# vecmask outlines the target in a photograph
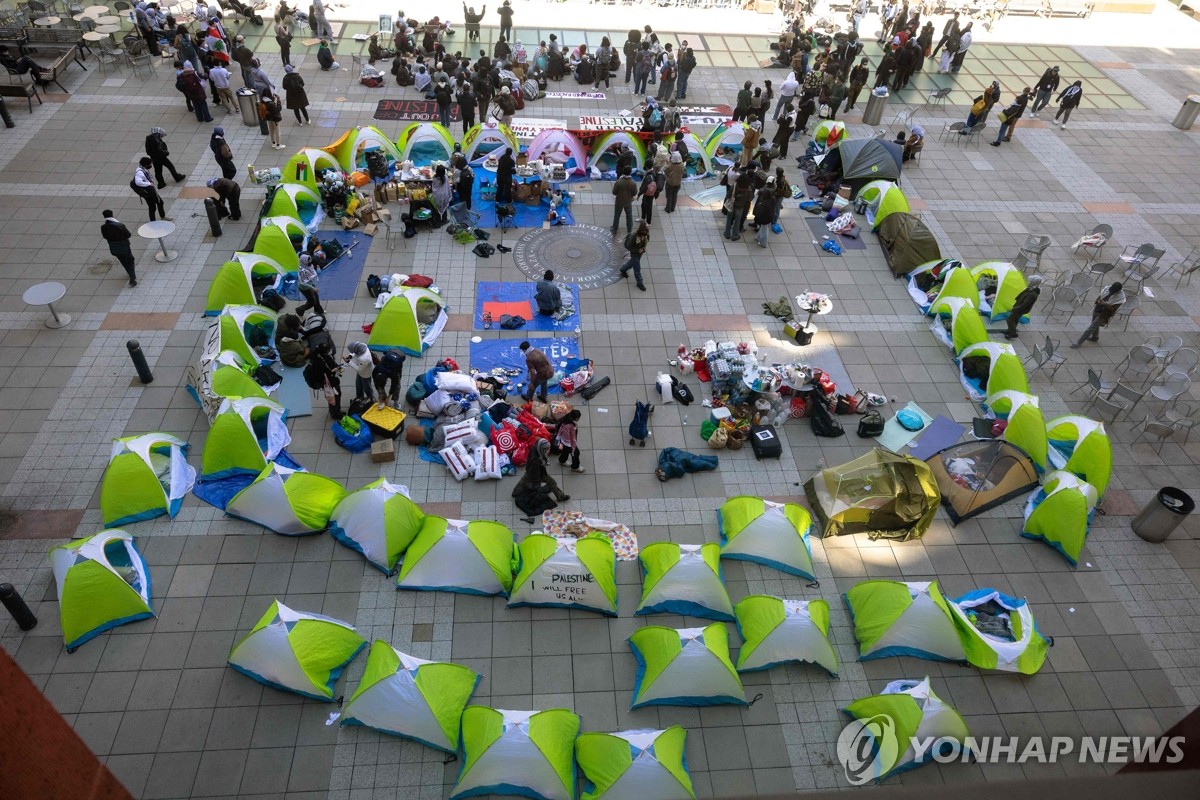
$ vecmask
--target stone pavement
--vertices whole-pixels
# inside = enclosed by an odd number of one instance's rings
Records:
[[[66,655],[46,552],[55,543],[98,530],[98,488],[112,437],[160,429],[186,438],[197,460],[209,426],[182,387],[184,368],[199,356],[203,298],[214,269],[249,236],[248,223],[230,224],[218,242],[206,230],[200,186],[217,172],[207,147],[211,126],[195,123],[160,65],[154,77],[71,71],[68,89],[30,113],[9,104],[18,127],[0,133],[0,367],[0,499],[11,512],[0,538],[0,577],[24,592],[42,623],[27,635],[0,620],[0,641],[134,795],[142,797],[446,797],[458,766],[426,748],[360,729],[324,725],[331,707],[263,687],[224,667],[228,651],[273,600],[340,618],[419,657],[455,660],[485,674],[474,701],[509,708],[573,707],[590,731],[685,724],[690,768],[700,797],[718,797],[846,786],[834,752],[840,707],[896,678],[932,675],[935,690],[962,712],[976,735],[1157,735],[1200,702],[1200,526],[1193,518],[1164,546],[1145,544],[1129,531],[1129,517],[1164,484],[1200,493],[1199,446],[1178,436],[1156,448],[1133,440],[1142,409],[1113,425],[1115,477],[1077,570],[1043,544],[1019,538],[1021,504],[1013,502],[953,528],[941,513],[923,540],[899,544],[853,537],[813,543],[820,588],[757,566],[727,562],[724,575],[734,601],[752,592],[830,600],[841,678],[794,666],[746,677],[753,707],[627,709],[636,666],[624,639],[644,620],[632,618],[641,580],[634,564],[619,564],[620,618],[542,609],[507,610],[499,599],[401,591],[328,535],[288,539],[231,519],[190,498],[176,519],[132,525],[153,573],[157,619],[121,627]],[[761,315],[761,302],[808,289],[831,293],[836,310],[822,319],[817,344],[835,347],[854,384],[968,423],[973,414],[948,357],[885,267],[877,243],[836,258],[820,255],[798,211],[790,207],[768,250],[723,240],[718,212],[686,199],[675,216],[655,213],[644,294],[625,281],[583,294],[582,345],[614,385],[585,408],[582,440],[586,473],[562,478],[573,508],[630,524],[643,542],[716,540],[715,507],[735,493],[797,499],[799,483],[823,464],[843,463],[868,449],[858,438],[815,439],[803,422],[786,425],[784,458],[757,464],[747,450],[722,455],[721,469],[662,484],[651,478],[657,448],[676,445],[702,451],[700,407],[659,406],[647,449],[626,449],[624,427],[679,343],[752,339],[778,357],[801,353],[778,339],[779,323]],[[1197,51],[1055,45],[1052,55],[1100,89],[1064,131],[1026,119],[1003,149],[936,140],[944,123],[964,118],[966,101],[992,79],[988,59],[969,59],[948,107],[917,111],[931,138],[919,165],[905,170],[904,188],[945,251],[969,262],[1011,258],[1029,233],[1052,236],[1041,270],[1063,283],[1083,264],[1068,248],[1082,232],[1103,221],[1117,229],[1105,258],[1145,241],[1161,244],[1173,263],[1200,243],[1200,131],[1181,133],[1167,124],[1200,69]],[[1028,599],[1054,645],[1040,674],[1025,678],[908,659],[855,662],[856,647],[839,594],[866,577],[936,578],[951,595],[985,585]],[[381,467],[336,447],[321,414],[292,421],[292,453],[306,467],[357,488],[383,473],[434,514],[499,520],[525,533],[508,496],[511,482],[458,484],[402,446],[396,463]],[[1153,278],[1138,313],[1102,333],[1100,345],[1073,352],[1054,378],[1031,378],[1047,415],[1086,411],[1075,389],[1093,366],[1110,377],[1130,346],[1175,332],[1199,348],[1200,284],[1181,288]],[[141,285],[130,290],[97,233],[102,207],[135,228],[145,212],[126,184],[151,126],[165,127],[173,159],[189,180],[164,192],[178,228],[169,241],[182,257],[168,266],[153,261],[154,243],[136,243]],[[445,236],[423,235],[392,251],[376,240],[367,259],[369,271],[431,272],[451,297],[452,323],[426,357],[466,359],[475,280],[521,280],[510,259],[479,260]],[[330,142],[349,126],[368,123],[378,98],[414,97],[412,90],[367,91],[343,72],[323,75],[309,54],[296,57],[316,113],[312,129],[282,123],[288,148]],[[708,44],[688,97],[698,103],[728,103],[741,80],[762,78],[767,38],[688,34]],[[1103,767],[930,765],[894,779],[905,784],[1021,780]],[[541,100],[524,113],[574,122],[581,113],[616,112],[635,102],[618,83],[605,101]],[[43,309],[24,307],[21,292],[43,279],[66,283],[67,329],[45,330]],[[224,123],[238,163],[281,166],[286,159],[234,115]],[[1046,294],[1017,350],[1048,333],[1064,343],[1085,326],[1084,314],[1050,316]],[[373,316],[372,302],[363,296],[327,304],[339,344]],[[611,212],[607,184],[578,185],[577,221],[607,227]],[[150,387],[138,384],[123,347],[137,338],[156,373]],[[252,45],[278,80],[274,40],[251,27]],[[362,657],[348,669],[337,691],[352,689],[363,669]],[[1004,74],[1017,83],[1042,70],[1040,61]],[[855,111],[846,118],[853,136],[873,135]],[[338,51],[345,62],[360,46],[344,37]],[[651,623],[679,627],[695,621],[657,616]],[[263,192],[247,186],[243,201],[252,210]],[[895,104],[922,104],[916,89]],[[352,22],[342,36],[369,30]]]

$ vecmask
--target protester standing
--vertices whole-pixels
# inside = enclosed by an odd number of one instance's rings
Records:
[[[513,10],[511,7],[510,0],[504,0],[500,8],[497,12],[500,18],[500,36],[506,41],[512,39],[512,26]]]
[[[669,156],[669,162],[664,171],[666,186],[665,190],[666,196],[665,213],[674,213],[676,208],[679,194],[686,167],[681,153],[673,150]]]
[[[646,291],[646,287],[643,280],[641,260],[648,246],[649,236],[649,226],[646,220],[641,220],[636,232],[627,234],[624,244],[630,255],[629,259],[620,269],[620,278],[627,278],[629,270],[633,270],[636,285],[639,290]]]
[[[187,176],[178,171],[170,160],[168,147],[164,139],[165,130],[159,127],[154,127],[146,138],[145,144],[146,152],[153,162],[155,175],[158,189],[162,189],[166,186],[163,174],[163,168],[166,167],[176,183],[183,181]]]
[[[849,85],[846,97],[846,102],[845,111],[853,110],[861,90],[869,79],[870,75],[869,60],[865,56],[859,64],[850,71],[849,80]]]
[[[237,62],[240,68],[245,88],[252,88],[252,78],[251,73],[253,68],[254,54],[246,45],[244,36],[238,35],[235,39],[235,46],[232,54],[233,60]]]
[[[770,227],[773,222],[775,214],[775,183],[776,179],[773,174],[767,178],[765,183],[756,193],[753,206],[753,214],[754,218],[753,227],[756,233],[756,243],[766,249]]]
[[[1005,339],[1014,339],[1018,337],[1017,327],[1022,317],[1030,312],[1040,296],[1040,285],[1042,281],[1042,276],[1034,275],[1028,279],[1027,286],[1015,298],[1007,319],[1007,329],[1005,333]]]
[[[1058,96],[1059,109],[1055,116],[1054,120],[1058,121],[1061,115],[1062,119],[1060,125],[1060,129],[1065,129],[1072,112],[1079,105],[1082,98],[1082,84],[1078,79]]]
[[[1053,94],[1058,88],[1060,82],[1059,67],[1055,66],[1045,71],[1035,86],[1035,97],[1030,109],[1030,117],[1036,119],[1043,108],[1048,105]]]
[[[586,471],[580,466],[581,460],[581,455],[578,443],[578,424],[581,418],[581,412],[577,409],[573,409],[560,420],[556,428],[550,452],[558,454],[558,461],[561,466],[565,466],[569,458],[571,462],[570,468],[572,472],[581,473]]]
[[[496,204],[507,204],[512,202],[512,190],[516,164],[511,149],[506,147],[504,153],[498,160],[496,184]]]
[[[209,70],[208,76],[210,83],[217,98],[217,105],[224,105],[227,115],[234,113],[237,107],[235,96],[231,88],[230,81],[231,74],[225,66],[218,62]]]
[[[632,217],[632,205],[634,197],[638,195],[639,188],[632,178],[630,170],[626,169],[620,171],[619,177],[614,184],[611,192],[614,198],[614,214],[611,232],[614,237],[618,235],[621,214],[625,215],[627,234],[632,233],[633,226]]]
[[[199,122],[213,122],[207,103],[208,94],[205,82],[196,72],[191,62],[185,61],[181,72],[177,78],[177,86],[191,104]]]
[[[936,57],[940,49],[953,39],[958,37],[960,31],[959,12],[954,12],[952,16],[944,25],[941,38],[933,49],[931,55]]]
[[[553,377],[554,369],[548,358],[543,351],[532,346],[529,341],[522,341],[518,348],[524,355],[526,363],[528,387],[523,395],[525,401],[530,403],[535,395],[543,402],[547,402],[548,381]]]
[[[282,119],[282,109],[279,101],[269,87],[263,91],[259,104],[259,120],[266,122],[271,142],[273,148],[278,150],[284,147],[281,141],[279,124]]]
[[[156,221],[156,214],[166,221],[171,221],[174,219],[166,215],[164,203],[157,191],[152,172],[153,163],[150,157],[141,157],[130,185],[134,192],[148,204],[150,222]]]
[[[284,67],[285,73],[282,83],[287,107],[293,111],[298,125],[303,126],[311,124],[307,110],[309,103],[305,89],[305,84],[301,75],[290,64]]]
[[[742,230],[754,196],[754,171],[747,170],[738,175],[733,187],[729,212],[726,219],[724,238],[734,241],[740,240]]]
[[[1016,123],[1025,111],[1031,90],[1026,86],[1023,93],[1017,97],[1013,104],[1000,113],[1000,119],[1001,123],[996,140],[990,144],[995,147],[999,147],[1002,141],[1011,141],[1011,132]]]
[[[354,341],[347,345],[347,354],[342,358],[355,370],[355,394],[357,399],[373,402],[374,398],[372,383],[372,377],[375,366],[375,358],[365,343]]]
[[[238,174],[230,147],[224,137],[224,131],[222,127],[216,126],[210,138],[210,150],[214,155],[216,161],[222,170],[223,178],[232,179]]]
[[[1116,282],[1101,292],[1094,305],[1091,322],[1076,343],[1069,345],[1073,349],[1078,349],[1086,341],[1097,342],[1099,329],[1107,326],[1127,299],[1122,283]]]
[[[105,221],[101,224],[101,234],[108,244],[110,253],[117,259],[127,273],[129,279],[128,286],[137,287],[136,266],[130,243],[132,235],[128,228],[114,217],[112,210],[106,209],[102,212]]]
[[[688,46],[685,40],[679,54],[678,65],[678,74],[676,86],[676,99],[681,100],[686,99],[688,81],[697,64],[693,49]]]
[[[290,44],[292,40],[292,33],[286,19],[276,15],[274,30],[276,40],[279,45],[281,58],[283,66],[290,66]]]
[[[640,212],[642,221],[648,225],[652,224],[653,211],[656,198],[665,185],[665,175],[653,167],[648,165],[638,190],[638,196],[641,200]]]
[[[950,68],[951,72],[957,74],[961,68],[968,50],[972,44],[973,38],[972,30],[973,22],[968,21],[963,28],[958,40],[958,46],[956,51],[953,56]]]
[[[398,408],[401,388],[403,369],[406,359],[405,354],[396,347],[385,352],[376,363],[372,371],[372,381],[378,397],[378,408],[386,407],[390,398],[391,405]]]

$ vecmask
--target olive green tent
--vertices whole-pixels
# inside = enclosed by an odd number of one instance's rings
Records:
[[[895,212],[885,217],[879,226],[877,232],[887,262],[894,276],[900,277],[910,272],[923,263],[941,260],[941,252],[935,237],[919,218],[907,212]]]

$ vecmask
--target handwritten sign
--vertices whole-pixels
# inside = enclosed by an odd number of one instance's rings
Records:
[[[573,99],[602,100],[606,99],[606,94],[601,92],[575,92],[549,91],[544,96],[551,99]]]
[[[531,140],[544,130],[566,130],[566,122],[562,120],[522,117],[515,117],[510,127],[511,131],[520,140]]]
[[[644,125],[641,116],[580,116],[580,129],[587,131],[606,131],[613,130],[640,131]]]
[[[420,100],[384,99],[379,101],[373,117],[378,120],[398,120],[407,119],[417,121],[440,121],[436,101],[426,100]],[[451,121],[457,121],[461,119],[457,103],[451,106]]]

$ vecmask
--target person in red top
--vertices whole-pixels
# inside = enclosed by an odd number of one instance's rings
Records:
[[[578,410],[571,410],[558,424],[554,439],[551,444],[551,452],[558,454],[559,464],[565,466],[569,457],[571,461],[571,471],[578,473],[586,472],[580,465],[580,450],[578,446],[578,424],[582,413]]]

